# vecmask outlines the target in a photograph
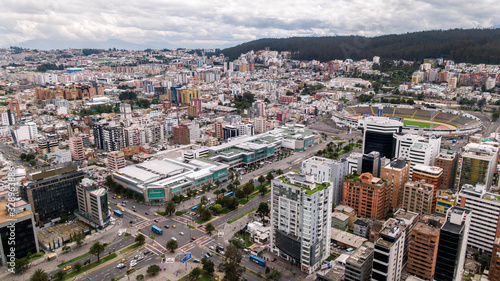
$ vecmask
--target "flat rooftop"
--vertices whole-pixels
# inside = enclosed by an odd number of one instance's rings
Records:
[[[7,210],[7,207],[6,207],[9,202],[7,201],[1,201],[0,204],[0,224],[2,224],[14,219],[20,219],[24,217],[32,214],[33,213],[29,210],[26,210],[17,214],[16,214],[13,216],[11,216]],[[24,200],[20,200],[22,201],[25,203],[27,203],[23,201]]]

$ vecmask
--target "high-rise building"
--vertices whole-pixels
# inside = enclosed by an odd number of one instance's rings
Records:
[[[390,160],[384,157],[382,158],[380,157],[380,153],[376,151],[372,151],[372,152],[363,155],[362,158],[362,163],[361,170],[357,172],[363,173],[368,172],[372,174],[372,175],[376,177],[380,177],[380,175],[381,167],[385,166]]]
[[[500,280],[500,237],[499,237],[495,239],[493,246],[493,250],[492,252],[488,276],[489,280]]]
[[[84,176],[84,173],[78,169],[77,165],[73,164],[65,167],[52,169],[28,174],[28,184],[21,187],[21,193],[23,198],[31,205],[37,224],[42,225],[51,221],[55,221],[64,215],[72,215],[78,208],[76,197],[76,185],[80,183]]]
[[[458,200],[457,204],[461,207],[470,209],[472,212],[471,227],[467,243],[469,247],[479,250],[479,251],[491,253],[493,248],[493,244],[496,237],[498,237],[498,232],[500,228],[500,194],[496,193],[488,192],[485,185],[478,184],[474,186],[466,184],[464,184],[458,195]]]
[[[396,141],[396,157],[400,158],[401,157],[411,160],[411,156],[412,150],[413,145],[417,143],[422,144],[429,150],[426,152],[422,151],[423,146],[418,146],[414,147],[413,157],[415,158],[413,162],[417,164],[434,165],[434,160],[438,155],[440,151],[441,143],[441,137],[426,137],[419,135],[404,133],[398,133],[393,135]]]
[[[181,124],[181,125],[173,127],[173,140],[174,144],[185,145],[190,144],[190,132],[188,126],[184,124]]]
[[[478,183],[486,185],[486,188],[490,188],[493,182],[493,177],[497,164],[498,148],[491,145],[470,143],[464,147],[464,151],[461,156],[461,162],[460,180],[458,188],[460,189],[464,184],[469,184],[474,185]]]
[[[456,152],[452,150],[442,150],[438,156],[435,160],[435,166],[439,167],[443,169],[443,180],[440,188],[444,189],[455,190],[455,181],[457,169],[458,158]]]
[[[24,200],[9,201],[9,191],[0,192],[0,236],[1,240],[0,251],[0,265],[15,265],[15,260],[25,257],[30,253],[34,254],[39,252],[39,248],[34,218],[30,205]]]
[[[358,216],[373,219],[371,220],[384,219],[390,206],[390,193],[389,186],[382,179],[374,177],[369,173],[364,173],[360,175],[354,174],[347,175],[344,181],[343,196],[343,204],[352,207],[357,212]]]
[[[413,212],[400,208],[393,214],[393,218],[399,221],[401,226],[402,227],[403,227],[406,234],[405,239],[405,243],[403,259],[403,266],[406,266],[407,261],[408,257],[410,237],[410,235],[418,220],[420,216],[418,213]]]
[[[311,273],[319,269],[322,263],[330,255],[330,241],[332,202],[332,193],[333,189],[331,183],[326,182],[320,183],[314,182],[313,175],[302,175],[290,173],[275,179],[271,183],[271,239],[270,248],[273,253],[285,258],[293,264],[300,264],[302,271]]]
[[[440,233],[440,229],[445,222],[445,218],[432,215],[426,215],[417,223],[411,232],[411,238],[409,244],[409,250],[407,268],[408,273],[417,276],[426,280],[432,280],[435,272]]]
[[[379,234],[379,238],[375,242],[372,276],[372,280],[381,281],[387,281],[391,280],[396,281],[400,281],[402,276],[404,250],[405,246],[405,238],[406,234],[404,228],[398,220],[390,218],[384,225]]]
[[[120,106],[120,110],[121,118],[124,119],[131,119],[132,117],[132,112],[131,105],[127,103],[121,103]]]
[[[385,157],[391,159],[395,156],[396,142],[393,136],[396,132],[397,133],[401,132],[403,126],[402,122],[385,117],[367,117],[364,121],[363,149],[363,153],[367,154],[373,151],[379,152],[381,157]]]
[[[404,188],[404,192],[402,208],[406,209],[406,210],[418,213],[423,215],[428,213],[428,215],[433,214],[435,210],[432,206],[434,190],[434,186],[425,182],[424,180],[418,182],[414,181],[409,181],[405,184]]]
[[[348,170],[348,174],[354,173],[354,171],[359,174],[362,169],[362,165],[363,155],[362,153],[355,152],[351,152],[353,153],[350,153],[346,159],[347,159]]]
[[[126,166],[125,155],[124,157],[124,152],[120,151],[115,151],[107,154],[107,165],[109,172],[113,172]]]
[[[414,166],[412,176],[411,174],[412,181],[418,181],[424,180],[425,182],[434,186],[432,201],[432,209],[435,210],[437,201],[437,194],[440,189],[442,183],[443,169],[435,166],[430,166],[418,164]]]
[[[222,139],[224,135],[223,134],[223,124],[219,122],[218,122],[214,124],[215,130],[215,137],[219,139]]]
[[[255,125],[255,132],[258,133],[263,133],[267,131],[267,129],[266,125],[267,119],[263,117],[259,117],[254,119]]]
[[[234,126],[230,125],[228,125],[223,128],[223,140],[225,141],[232,138],[238,137],[239,135],[238,129]]]
[[[445,216],[449,208],[456,205],[457,201],[457,194],[454,193],[449,190],[440,190],[437,196],[435,214],[438,215]]]
[[[84,156],[84,150],[83,141],[81,137],[71,137],[69,140],[69,147],[73,161],[82,161],[85,159]]]
[[[441,227],[435,271],[434,280],[439,281],[462,281],[463,269],[466,257],[467,243],[472,213],[469,209],[465,209],[460,207],[453,207],[448,210],[445,224]]]
[[[313,174],[315,182],[319,182],[328,181],[333,183],[333,202],[337,205],[342,204],[342,197],[343,183],[344,179],[347,174],[347,163],[346,159],[334,160],[315,156],[302,161],[302,165],[301,172],[307,174]]]
[[[102,149],[108,152],[112,151],[116,151],[120,150],[125,147],[125,141],[124,136],[123,127],[117,125],[113,125],[106,123],[102,124],[97,124],[93,125],[92,130],[93,128],[94,141],[96,148]]]
[[[387,182],[390,188],[391,198],[391,208],[398,208],[402,205],[404,189],[404,185],[409,179],[410,173],[410,161],[403,158],[399,158],[393,160],[388,164],[382,167],[381,172],[381,178]]]
[[[265,117],[265,102],[258,100],[260,101],[255,101],[251,106],[257,110],[257,115],[260,117]]]
[[[111,213],[108,208],[108,192],[106,188],[97,184],[95,181],[88,179],[83,179],[76,187],[77,198],[78,202],[78,210],[74,213],[82,221],[92,226],[100,229],[109,224]]]
[[[372,269],[374,252],[374,247],[373,243],[366,241],[358,248],[352,252],[346,261],[345,268],[345,281],[369,281],[371,278]]]

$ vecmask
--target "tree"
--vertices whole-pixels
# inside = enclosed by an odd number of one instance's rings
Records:
[[[193,280],[197,280],[197,279],[203,272],[204,271],[200,268],[198,267],[195,267],[189,274],[190,279]]]
[[[246,184],[243,189],[243,191],[245,194],[247,198],[247,202],[248,200],[248,198],[250,194],[252,194],[254,189],[252,185],[248,184]]]
[[[176,251],[174,250],[178,248],[178,242],[175,240],[172,239],[167,242],[166,247],[169,251],[174,252]]]
[[[284,172],[280,169],[278,169],[276,173],[278,175],[282,175],[283,173]]]
[[[139,281],[144,280],[144,275],[140,274],[136,276],[136,280]]]
[[[223,280],[228,281],[239,281],[240,277],[245,270],[245,268],[240,266],[240,264],[242,257],[241,252],[240,254],[239,250],[232,244],[228,246],[224,256],[226,257],[225,262],[219,265],[219,270],[225,273]]]
[[[266,180],[264,176],[262,175],[260,175],[258,179],[258,182],[262,185],[265,181],[266,183]]]
[[[235,187],[237,187],[241,184],[239,180],[237,178],[233,183]]]
[[[241,189],[237,189],[235,192],[235,196],[239,199],[243,198],[244,196],[245,198],[245,194],[243,190]]]
[[[266,186],[264,185],[263,184],[260,188],[260,192],[261,196],[264,196],[267,192],[268,190]]]
[[[150,275],[154,276],[160,272],[160,267],[157,265],[152,265],[148,267],[147,272]]]
[[[206,196],[202,196],[200,199],[200,201],[201,205],[205,205],[208,201],[207,197]]]
[[[477,260],[481,265],[481,270],[488,269],[489,269],[490,262],[491,260],[491,256],[487,254],[483,254],[479,256]]]
[[[209,210],[205,208],[204,207],[200,213],[200,218],[203,220],[209,220],[212,216]]]
[[[220,204],[213,204],[215,205],[211,205],[209,208],[215,215],[220,214],[222,212],[223,208]]]
[[[64,215],[60,217],[60,223],[66,223],[68,220],[68,216]]]
[[[205,273],[206,274],[210,276],[215,272],[215,267],[214,263],[211,260],[204,258],[201,261],[201,262],[203,265],[203,269]]]
[[[218,197],[222,192],[221,191],[217,189],[217,190],[214,191],[215,196],[216,194],[216,199],[218,199]]]
[[[37,269],[33,274],[30,279],[30,281],[49,281],[47,273],[43,270],[41,269]]]
[[[80,272],[80,271],[82,267],[82,265],[81,264],[77,262],[77,263],[73,265],[75,266],[73,266],[76,271],[79,272]]]
[[[215,228],[211,223],[207,223],[209,224],[206,224],[205,229],[210,236],[212,233],[215,229]]]
[[[100,261],[100,254],[104,252],[105,248],[104,245],[97,241],[90,247],[89,252],[90,254],[98,256],[97,257],[99,263]]]
[[[73,240],[78,246],[81,246],[83,242],[83,241],[85,238],[86,237],[84,233],[80,232],[76,233],[72,236]]]
[[[60,270],[56,272],[55,276],[56,280],[62,281],[62,279],[63,281],[66,274],[66,272],[61,270]]]
[[[139,245],[143,245],[145,243],[145,239],[144,235],[140,234],[138,234],[135,239],[135,242]]]
[[[281,276],[281,272],[278,271],[274,269],[272,270],[268,273],[266,275],[266,280],[272,281],[276,281],[280,280]]]
[[[271,172],[267,172],[269,173],[266,175],[266,180],[269,182],[274,179],[274,177]]]
[[[258,208],[256,212],[259,216],[259,217],[263,218],[268,215],[270,211],[269,206],[266,202],[261,202],[258,207]]]
[[[26,258],[19,258],[21,259],[16,259],[15,262],[14,269],[15,273],[21,273],[25,271],[26,270],[29,263],[29,260]]]
[[[234,191],[235,187],[236,186],[232,183],[230,183],[227,185],[227,189],[231,191]]]
[[[176,209],[175,203],[173,201],[169,201],[166,206],[165,208],[165,212],[170,216],[175,213]]]
[[[229,244],[230,243],[236,247],[236,248],[240,249],[244,248],[244,246],[241,241],[242,240],[235,238],[233,238],[229,240]]]

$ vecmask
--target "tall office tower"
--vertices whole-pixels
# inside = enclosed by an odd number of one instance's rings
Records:
[[[344,179],[343,198],[343,204],[353,208],[357,212],[358,216],[372,219],[373,220],[384,219],[388,211],[390,204],[390,194],[389,185],[381,179],[374,177],[369,173],[364,173],[360,175],[354,174],[349,175]]]
[[[106,123],[104,124],[96,124],[92,126],[93,130],[95,144],[96,148],[102,149],[108,152],[113,151],[117,151],[125,147],[125,142],[124,138],[123,127],[115,125],[111,125]]]
[[[107,154],[107,166],[109,171],[112,172],[125,167],[126,165],[125,157],[124,152],[120,151],[115,151]]]
[[[256,109],[257,115],[260,117],[265,117],[265,102],[258,100],[259,101],[255,101],[252,105],[252,107]]]
[[[491,257],[491,259],[488,276],[489,280],[500,280],[500,237],[496,238],[493,245],[493,249]]]
[[[322,263],[330,254],[330,239],[333,188],[331,183],[325,182],[321,183],[315,182],[312,175],[302,175],[290,173],[275,179],[271,183],[271,237],[270,248],[273,253],[285,258],[293,264],[300,264],[302,271],[311,273],[319,269]]]
[[[108,208],[108,192],[106,188],[89,179],[83,179],[76,187],[77,198],[78,202],[78,209],[75,213],[78,219],[92,226],[100,229],[109,224],[111,213]]]
[[[361,171],[358,171],[358,173],[363,173],[367,172],[372,173],[372,175],[376,177],[380,177],[381,166],[382,167],[386,165],[386,164],[390,162],[390,160],[384,157],[380,158],[380,153],[375,151],[363,155],[362,160],[362,162]]]
[[[403,158],[399,158],[393,160],[388,164],[382,167],[380,177],[387,182],[390,188],[391,200],[391,208],[399,208],[402,204],[404,188],[404,184],[409,180],[410,161]]]
[[[430,164],[425,165],[434,165],[434,160],[438,155],[440,151],[441,143],[441,137],[426,137],[418,135],[413,134],[401,133],[394,134],[394,135],[396,143],[396,157],[403,157],[411,160],[410,155],[413,145],[417,143],[424,144],[429,149],[430,156],[425,156],[431,159]],[[414,154],[418,156],[418,152],[422,153],[421,151],[417,151],[421,148],[418,146],[416,146]],[[421,163],[417,161],[417,163],[424,164],[426,163]]]
[[[385,157],[391,159],[395,156],[396,142],[393,136],[396,132],[397,133],[401,132],[403,124],[402,122],[384,117],[367,117],[364,121],[363,149],[363,153],[366,154],[375,151],[379,152],[381,157]]]
[[[441,227],[435,271],[434,280],[439,281],[462,281],[463,269],[466,257],[467,243],[471,220],[472,212],[468,209],[457,207],[453,207],[448,210],[445,224]]]
[[[404,228],[405,233],[407,234],[405,237],[405,246],[403,260],[403,266],[407,266],[406,265],[408,258],[410,235],[413,229],[416,225],[420,216],[418,213],[413,212],[405,210],[400,208],[394,213],[393,218],[399,221]]]
[[[190,138],[190,134],[188,126],[184,124],[181,124],[181,125],[173,127],[173,140],[174,144],[185,145],[190,144],[191,142]]]
[[[317,182],[330,181],[333,185],[333,201],[336,205],[340,205],[342,202],[342,195],[343,185],[344,179],[347,174],[347,163],[346,159],[334,160],[315,156],[302,161],[302,165],[301,172],[305,174],[311,174],[314,176],[314,180]]]
[[[464,151],[461,156],[461,162],[460,180],[458,188],[460,189],[464,184],[469,184],[474,185],[478,183],[486,185],[486,189],[490,188],[493,182],[493,176],[496,168],[497,162],[498,148],[491,145],[486,145],[473,143],[469,143],[464,147]]]
[[[81,137],[71,137],[69,140],[69,147],[73,161],[82,161],[85,159],[83,141]]]
[[[78,169],[77,165],[69,165],[69,166],[33,173],[28,175],[28,184],[21,187],[21,193],[23,198],[28,201],[32,208],[36,221],[39,226],[58,219],[64,215],[72,215],[78,208],[76,197],[76,185],[80,183],[84,176],[84,173]]]
[[[457,194],[454,193],[449,190],[440,190],[438,194],[437,195],[437,201],[436,205],[435,214],[438,215],[445,216],[449,208],[455,206],[457,202]]]
[[[415,275],[426,280],[432,280],[435,272],[440,233],[440,229],[445,222],[445,218],[432,215],[426,215],[416,224],[411,233],[411,238],[409,244],[409,253],[407,267],[408,273]]]
[[[266,125],[267,119],[263,117],[259,117],[254,119],[255,127],[255,132],[258,133],[263,133],[267,131],[267,129]]]
[[[400,281],[401,279],[403,264],[403,259],[405,244],[405,238],[406,234],[403,226],[400,225],[400,221],[391,218],[385,222],[385,223],[379,234],[379,238],[375,241],[373,265],[372,276],[372,280],[381,281]]]
[[[443,169],[438,167],[433,166],[429,166],[418,164],[414,166],[412,175],[411,176],[412,181],[419,181],[423,180],[427,183],[431,184],[434,186],[432,202],[432,209],[435,210],[437,201],[437,194],[441,187],[443,174]]]
[[[39,252],[39,248],[33,213],[32,213],[30,205],[25,201],[17,198],[16,201],[9,201],[9,191],[6,190],[0,193],[0,247],[0,265],[11,265],[15,264],[15,261],[13,262],[12,258],[19,259],[27,256],[29,253],[34,254]]]
[[[219,122],[218,122],[214,124],[215,130],[215,137],[219,139],[222,139],[224,135],[223,132],[223,124]]]
[[[482,251],[490,253],[492,252],[494,240],[498,235],[498,231],[500,228],[500,194],[488,192],[486,186],[478,184],[475,186],[464,184],[458,195],[458,200],[457,204],[461,207],[470,209],[473,213],[471,223],[471,227],[467,244],[470,247]]]
[[[226,125],[223,129],[223,140],[225,141],[229,139],[231,139],[239,136],[238,133],[239,133],[237,128],[234,126],[230,125]]]
[[[421,214],[433,214],[435,210],[432,206],[434,190],[434,186],[425,182],[426,181],[422,180],[418,182],[414,181],[409,181],[405,184],[404,188],[404,192],[402,208],[414,212]]]
[[[455,181],[457,170],[458,157],[456,152],[452,150],[442,150],[438,156],[435,160],[435,166],[443,169],[443,180],[440,188],[444,189],[455,190]]]
[[[360,247],[353,251],[347,259],[345,265],[345,281],[369,281],[371,278],[373,260],[374,252],[374,247],[373,243],[366,241]]]
[[[131,119],[132,117],[132,112],[131,105],[127,103],[121,103],[120,106],[120,110],[121,118],[124,119]]]
[[[347,169],[349,175],[355,171],[359,174],[362,169],[362,165],[363,155],[362,153],[355,152],[351,152],[353,153],[350,153],[346,159],[347,159],[347,164],[348,166]]]

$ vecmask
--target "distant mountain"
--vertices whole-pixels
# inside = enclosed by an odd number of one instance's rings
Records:
[[[456,29],[444,31],[440,30],[409,33],[396,35],[387,35],[376,37],[350,36],[320,37],[307,37],[275,38],[261,39],[241,44],[234,47],[223,49],[222,53],[234,60],[241,54],[252,50],[256,51],[263,50],[268,46],[270,50],[283,51],[292,51],[294,59],[328,61],[336,59],[345,59],[349,58],[354,60],[367,59],[371,60],[373,56],[379,56],[383,59],[400,59],[421,61],[426,58],[436,58],[441,57],[459,62],[478,63],[500,64],[500,29]]]
[[[35,40],[30,40],[13,44],[10,45],[24,48],[44,50],[65,49],[69,48],[80,49],[86,48],[103,49],[115,48],[119,49],[134,50],[144,50],[150,48],[156,49],[160,49],[169,48],[168,44],[156,43],[148,43],[138,44],[125,41],[117,39],[110,39],[106,41],[83,41],[61,40],[37,39],[33,39]]]

